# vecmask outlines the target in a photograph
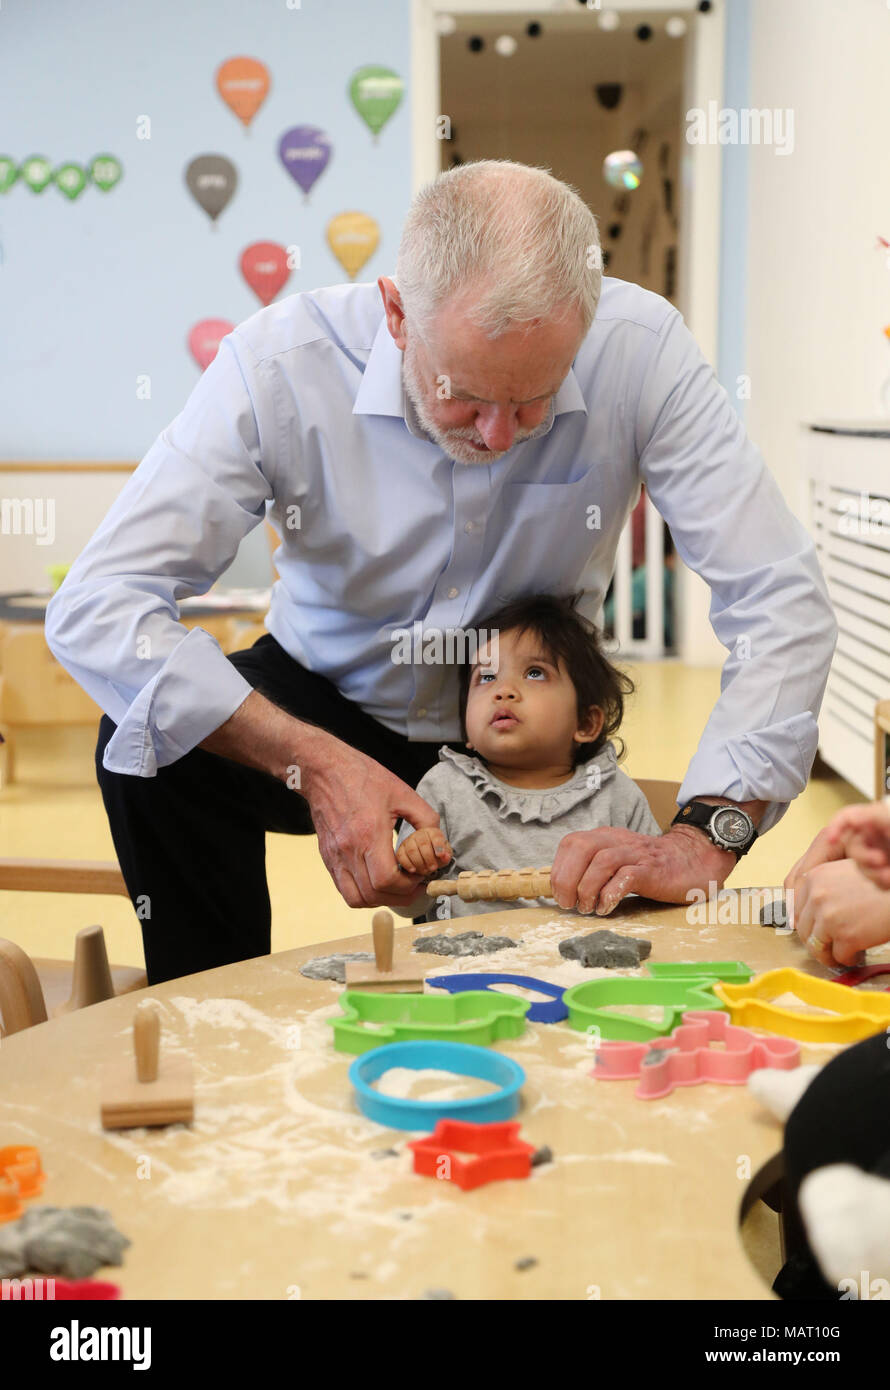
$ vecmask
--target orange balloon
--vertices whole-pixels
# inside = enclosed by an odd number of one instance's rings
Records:
[[[267,67],[258,60],[247,57],[235,57],[224,62],[219,68],[216,75],[216,84],[220,94],[225,102],[247,128],[267,95],[270,85],[270,77]]]

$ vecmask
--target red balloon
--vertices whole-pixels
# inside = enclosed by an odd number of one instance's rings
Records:
[[[194,358],[203,371],[209,366],[216,356],[221,340],[234,329],[234,325],[228,321],[217,319],[208,319],[195,324],[189,335],[188,344]]]
[[[253,289],[264,306],[269,305],[287,281],[290,275],[286,249],[281,245],[269,242],[257,242],[247,247],[242,255],[240,263],[242,273],[249,286]]]

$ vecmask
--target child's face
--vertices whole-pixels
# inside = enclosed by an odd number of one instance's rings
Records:
[[[481,647],[470,679],[466,711],[467,744],[489,762],[515,768],[543,768],[573,762],[575,743],[594,741],[603,725],[603,712],[595,706],[585,721],[579,723],[576,692],[568,673],[546,654],[534,632],[502,631],[495,646],[496,667],[492,664],[489,646]]]

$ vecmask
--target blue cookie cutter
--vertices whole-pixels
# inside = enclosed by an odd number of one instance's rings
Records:
[[[432,977],[428,976],[426,982],[430,987],[444,989],[453,994],[477,990],[487,990],[496,983],[511,984],[549,995],[554,1002],[535,1001],[531,1005],[525,1018],[532,1022],[553,1023],[568,1019],[568,1008],[563,1002],[564,987],[532,977],[522,975],[487,973],[462,973]]]
[[[526,1079],[524,1069],[510,1058],[487,1048],[470,1044],[423,1040],[386,1044],[360,1055],[350,1066],[348,1076],[355,1090],[359,1108],[370,1120],[389,1128],[432,1132],[440,1119],[450,1118],[479,1123],[499,1122],[511,1119],[519,1110],[520,1090]],[[442,1070],[486,1080],[501,1087],[497,1092],[479,1097],[446,1101],[429,1101],[387,1096],[372,1088],[371,1083],[394,1067]]]

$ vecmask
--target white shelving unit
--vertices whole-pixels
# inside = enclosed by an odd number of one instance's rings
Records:
[[[875,796],[875,705],[890,696],[890,421],[882,422],[814,422],[803,427],[805,510],[838,622],[839,635],[820,716],[820,752],[825,761],[868,798]]]

